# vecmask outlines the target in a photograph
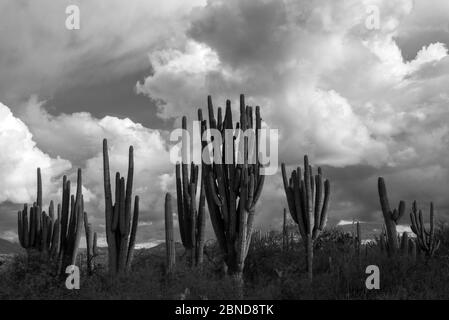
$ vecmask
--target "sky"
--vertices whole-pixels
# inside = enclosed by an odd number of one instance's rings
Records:
[[[137,242],[144,245],[164,238],[163,202],[166,191],[175,194],[174,167],[169,160],[171,131],[179,126],[183,115],[194,121],[198,107],[206,108],[206,95],[212,95],[215,105],[224,105],[229,98],[236,112],[240,93],[245,93],[248,105],[260,105],[264,125],[279,130],[279,163],[285,162],[290,169],[302,163],[303,154],[308,154],[313,166],[322,166],[324,174],[331,182],[329,225],[354,219],[372,223],[382,221],[377,191],[377,176],[385,177],[392,205],[406,200],[408,210],[415,199],[427,213],[430,201],[434,202],[438,219],[449,218],[449,154],[447,145],[449,141],[449,2],[445,0],[169,0],[165,1],[75,0],[0,0],[0,237],[16,241],[16,213],[23,203],[33,203],[36,192],[36,166],[42,169],[45,202],[60,201],[62,174],[74,180],[77,167],[83,169],[83,188],[87,211],[96,231],[104,242],[104,209],[101,147],[103,137],[109,140],[111,171],[126,172],[128,147],[133,144],[135,151],[135,193],[141,196],[141,216]],[[256,226],[262,229],[280,228],[283,208],[287,207],[280,172],[268,177],[257,210]],[[80,8],[80,30],[66,29],[66,7],[74,4]],[[374,27],[370,22],[377,11],[379,24]],[[214,237],[208,220],[208,238]],[[409,224],[407,215],[400,223]]]

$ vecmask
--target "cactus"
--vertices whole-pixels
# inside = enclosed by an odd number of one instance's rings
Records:
[[[304,176],[301,178],[301,170],[299,167],[293,171],[289,180],[287,178],[285,163],[282,164],[282,175],[287,201],[292,218],[298,226],[300,234],[304,242],[307,258],[307,270],[309,282],[313,280],[313,248],[314,242],[318,237],[325,226],[327,221],[327,212],[330,195],[330,182],[326,179],[323,184],[322,170],[318,167],[318,173],[313,179],[312,168],[309,164],[307,154],[304,158]]]
[[[88,221],[87,213],[85,211],[84,214],[84,225],[86,241],[87,246],[86,247],[86,262],[88,274],[92,274],[93,270],[93,259],[94,255],[93,251],[94,241],[94,233],[92,227],[92,226]]]
[[[246,106],[244,95],[240,95],[240,122],[234,127],[230,100],[226,100],[226,109],[224,119],[222,117],[222,109],[218,108],[218,119],[215,118],[212,100],[208,95],[209,128],[220,132],[224,148],[217,148],[213,143],[213,159],[202,164],[205,193],[213,228],[229,274],[236,280],[240,296],[243,285],[243,271],[245,261],[251,241],[254,220],[256,211],[255,207],[259,199],[264,183],[264,175],[260,173],[261,165],[258,152],[259,148],[259,130],[261,126],[260,108],[256,106],[255,121],[253,121],[253,107]],[[255,143],[249,144],[248,136],[241,138],[237,146],[235,141],[241,131],[248,133],[255,129]],[[201,124],[201,136],[203,137],[207,127],[207,121],[203,121],[201,108],[198,112],[198,117]],[[232,131],[232,141],[228,141],[224,130]],[[202,140],[202,151],[206,148],[207,142]],[[254,160],[249,163],[249,159]]]
[[[387,251],[389,256],[395,256],[399,249],[399,245],[396,227],[399,221],[405,212],[405,202],[401,200],[399,203],[397,210],[396,208],[392,211],[389,204],[388,196],[384,180],[381,176],[378,179],[378,190],[380,202],[385,224],[386,229],[387,241]]]
[[[192,163],[189,168],[187,161],[188,146],[185,134],[183,135],[182,146],[182,164],[176,164],[176,176],[177,198],[178,216],[181,239],[191,265],[200,265],[203,263],[205,236],[205,202],[204,179],[204,171],[202,170],[200,185],[200,193],[198,207],[196,204],[196,197],[198,185],[198,179],[199,167]],[[184,116],[182,122],[183,134],[187,129],[187,120]]]
[[[98,251],[97,242],[97,232],[94,232],[93,234],[92,251],[92,258],[91,262],[92,268],[94,271],[96,267],[96,265],[95,261],[97,256],[99,255]]]
[[[24,205],[24,209],[18,212],[18,231],[20,244],[31,254],[37,251],[41,257],[56,262],[59,274],[64,274],[65,268],[69,265],[76,264],[83,221],[88,224],[87,215],[84,211],[83,197],[82,192],[82,176],[81,169],[78,169],[77,178],[77,191],[76,196],[70,196],[70,183],[65,175],[63,178],[63,183],[62,206],[58,204],[56,218],[54,212],[54,202],[51,200],[48,210],[48,214],[41,209],[42,201],[42,186],[41,171],[39,167],[37,170],[37,197],[36,201],[29,209],[29,216],[27,203]],[[88,250],[92,247],[87,239],[87,246]]]
[[[430,204],[430,211],[429,218],[430,228],[428,232],[426,229],[423,220],[422,211],[418,210],[416,202],[414,200],[410,214],[411,222],[411,228],[413,232],[416,236],[419,247],[425,253],[428,258],[432,257],[438,249],[440,245],[440,240],[436,239],[434,224],[434,209],[432,201]]]
[[[172,201],[170,193],[167,193],[165,199],[165,225],[166,247],[166,265],[168,274],[172,273],[175,266],[175,245],[173,229],[173,220]]]
[[[132,189],[134,168],[133,147],[130,145],[129,152],[128,175],[125,185],[125,178],[120,176],[120,173],[116,173],[115,203],[113,205],[110,177],[108,148],[106,138],[103,141],[103,167],[104,179],[106,235],[108,246],[108,265],[110,274],[124,273],[130,270],[134,252],[134,248],[138,224],[139,208],[139,197],[136,196],[134,202],[134,213],[131,218]]]
[[[416,241],[412,239],[409,239],[409,246],[410,250],[409,251],[409,255],[412,261],[412,262],[416,262],[417,258],[417,248]]]
[[[401,238],[401,243],[400,247],[401,251],[401,255],[407,257],[409,254],[409,241],[408,234],[407,232],[403,232]]]

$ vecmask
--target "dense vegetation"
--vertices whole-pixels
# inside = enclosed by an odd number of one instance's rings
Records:
[[[245,283],[244,299],[449,299],[449,293],[446,286],[449,281],[449,230],[440,224],[437,232],[442,244],[437,254],[431,260],[421,256],[415,263],[408,257],[389,258],[375,245],[370,244],[364,245],[358,257],[352,236],[335,229],[325,231],[316,243],[315,250],[314,279],[312,285],[307,279],[304,246],[299,243],[300,235],[293,231],[293,241],[287,247],[282,244],[282,232],[273,232],[253,239],[246,262],[244,275]],[[177,264],[169,279],[166,275],[165,262],[165,249],[163,245],[151,249],[137,250],[132,272],[112,279],[106,271],[107,266],[106,251],[96,258],[95,272],[89,277],[87,272],[85,262],[82,262],[80,290],[66,290],[64,278],[55,277],[53,267],[35,259],[28,260],[25,255],[18,255],[0,275],[0,299],[231,299],[236,298],[232,280],[223,276],[217,243],[207,243],[205,250],[205,259],[202,267],[188,267],[181,246],[177,246]],[[365,286],[365,267],[371,263],[380,267],[380,290],[367,290]]]

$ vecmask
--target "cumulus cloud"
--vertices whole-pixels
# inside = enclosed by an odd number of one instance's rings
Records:
[[[14,116],[8,107],[0,102],[0,147],[2,151],[0,154],[0,180],[2,183],[0,190],[0,202],[8,201],[18,203],[27,203],[34,202],[36,198],[36,168],[39,166],[44,174],[43,183],[43,187],[53,191],[57,188],[55,183],[55,179],[72,167],[70,162],[58,156],[53,158],[38,148],[32,134],[24,122]]]
[[[172,190],[173,184],[170,178],[173,167],[169,161],[169,150],[164,137],[167,133],[147,128],[128,119],[121,119],[109,116],[99,119],[86,112],[67,114],[61,114],[57,116],[50,115],[45,108],[46,102],[33,97],[26,104],[19,108],[20,116],[32,132],[36,134],[39,146],[53,154],[59,154],[66,158],[72,159],[75,166],[83,169],[83,191],[86,195],[86,210],[89,214],[95,227],[102,233],[104,229],[104,203],[102,138],[108,139],[110,162],[111,177],[115,177],[115,172],[119,172],[123,175],[127,175],[128,155],[129,146],[134,146],[134,194],[140,196],[141,219],[143,223],[139,237],[144,240],[148,235],[150,231],[156,228],[152,225],[163,219],[163,205],[164,193]],[[76,182],[75,169],[69,172],[69,178]],[[35,183],[35,177],[31,174],[30,181]],[[58,202],[60,194],[54,194]],[[20,184],[27,190],[27,185]],[[29,171],[30,167],[23,168]]]
[[[324,167],[324,172],[332,183],[330,224],[356,217],[368,222],[381,219],[376,191],[376,178],[381,175],[386,178],[392,204],[403,200],[436,201],[438,212],[446,213],[449,203],[443,190],[449,180],[449,153],[445,147],[449,141],[449,96],[446,92],[449,85],[448,41],[434,35],[446,31],[449,12],[445,0],[435,0],[429,5],[409,0],[367,0],[363,1],[305,0],[215,0],[188,2],[171,0],[163,4],[155,14],[152,2],[127,4],[99,1],[82,5],[82,31],[68,36],[63,28],[57,30],[59,4],[50,11],[47,22],[38,23],[58,47],[33,43],[32,21],[19,33],[17,42],[0,48],[0,65],[8,77],[0,77],[0,94],[15,85],[30,86],[24,91],[42,92],[44,87],[56,90],[59,85],[75,84],[84,81],[100,82],[106,79],[103,69],[115,77],[143,67],[136,59],[146,51],[152,71],[143,81],[136,80],[136,93],[146,95],[157,104],[159,118],[170,120],[185,115],[192,119],[196,119],[196,108],[205,106],[207,94],[213,95],[215,106],[223,106],[228,97],[237,112],[239,93],[245,93],[249,105],[260,105],[266,126],[280,129],[280,162],[297,165],[303,154],[309,154],[311,161]],[[112,172],[126,172],[128,146],[134,144],[136,163],[135,193],[141,195],[143,209],[140,242],[163,238],[162,208],[163,192],[173,189],[173,168],[170,164],[165,132],[150,129],[130,120],[109,116],[97,118],[86,112],[54,115],[49,114],[51,105],[34,97],[17,109],[17,113],[50,163],[61,157],[84,169],[86,191],[91,193],[89,205],[99,227],[103,228],[102,206],[101,137],[109,139]],[[280,176],[268,176],[259,206],[258,225],[268,228],[279,226],[282,209],[286,205]],[[377,5],[380,13],[380,29],[370,31],[365,25],[368,5]],[[38,17],[41,12],[37,5],[31,4],[23,8],[28,16]],[[9,13],[17,4],[10,3],[0,8]],[[105,13],[100,20],[88,14],[101,12]],[[12,38],[1,42],[10,44]],[[437,12],[435,20],[430,12]],[[110,27],[111,20],[118,22]],[[34,186],[34,174],[30,180]]]
[[[5,31],[0,34],[0,66],[2,73],[0,80],[0,94],[9,101],[23,98],[26,95],[38,93],[42,96],[51,96],[59,89],[79,85],[90,85],[147,68],[146,53],[150,50],[176,42],[178,37],[182,37],[187,21],[184,16],[195,6],[203,4],[203,0],[185,1],[175,0],[159,1],[137,0],[130,2],[115,0],[74,1],[65,0],[59,1],[43,0],[38,2],[32,1],[1,1],[0,10],[3,14],[0,23],[0,29]],[[65,28],[66,7],[70,5],[78,5],[80,9],[80,29],[71,31]]]
[[[382,3],[388,14],[383,15],[386,22],[383,30],[369,34],[364,26],[366,6],[353,1],[337,5],[330,1],[322,1],[312,6],[303,1],[224,1],[212,0],[204,7],[193,10],[191,17],[191,24],[184,50],[163,50],[152,53],[149,57],[155,72],[136,87],[138,91],[160,101],[160,115],[164,117],[177,116],[184,113],[193,116],[195,108],[204,105],[205,96],[211,92],[222,105],[226,96],[235,100],[238,92],[243,91],[249,95],[249,102],[261,104],[264,119],[271,127],[282,128],[281,137],[282,141],[281,150],[284,159],[289,163],[298,156],[292,152],[299,148],[311,154],[319,163],[340,166],[364,163],[380,165],[391,161],[388,149],[389,143],[388,138],[376,134],[372,119],[379,114],[375,108],[371,114],[363,114],[371,100],[360,101],[360,92],[366,90],[348,85],[355,93],[342,90],[342,86],[350,83],[369,82],[371,90],[381,90],[386,81],[395,86],[406,74],[407,65],[403,63],[400,51],[392,39],[399,18],[410,10],[409,1],[397,1],[394,7]],[[441,59],[442,47],[422,53],[426,58],[419,57],[411,68],[417,68],[427,60],[434,61],[435,54]],[[354,55],[366,61],[354,60]]]
[[[230,98],[235,106],[241,90],[248,95],[248,104],[261,104],[263,118],[269,126],[280,129],[280,158],[289,164],[297,163],[303,154],[308,153],[314,163],[328,166],[331,175],[348,175],[352,169],[371,167],[369,176],[336,181],[333,211],[338,216],[363,214],[371,219],[378,215],[378,206],[375,193],[376,176],[394,174],[404,177],[400,184],[391,183],[402,190],[397,192],[408,199],[418,194],[412,190],[419,179],[429,181],[425,195],[433,194],[441,199],[442,192],[430,183],[430,175],[421,176],[420,172],[431,172],[436,164],[442,180],[449,178],[445,170],[447,166],[447,152],[441,147],[447,143],[449,114],[447,110],[448,96],[445,92],[449,81],[448,72],[449,59],[446,43],[439,41],[424,43],[411,59],[405,59],[397,40],[405,34],[414,19],[423,20],[422,16],[416,17],[413,0],[381,1],[352,1],[338,2],[327,0],[313,2],[297,0],[287,1],[236,1],[209,0],[206,6],[193,9],[186,40],[173,51],[166,48],[150,54],[150,61],[154,67],[154,73],[137,85],[138,92],[158,100],[161,117],[177,117],[184,113],[194,119],[196,107],[205,105],[205,95],[212,94],[217,105],[223,105],[226,98]],[[369,30],[365,25],[368,5],[378,5],[381,23],[379,30]],[[273,178],[269,187],[274,190],[278,183]],[[445,208],[449,204],[442,200],[441,206]],[[447,12],[439,14],[447,18]]]

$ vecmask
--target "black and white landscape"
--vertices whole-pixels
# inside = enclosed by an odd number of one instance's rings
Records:
[[[328,299],[447,299],[449,232],[449,4],[448,0],[201,0],[128,0],[0,0],[0,299]],[[228,128],[278,130],[268,141],[275,171],[264,176],[262,159],[252,163],[197,163],[197,170],[188,162],[177,168],[171,157],[183,145],[171,137],[184,125],[190,134],[199,134],[197,109],[201,107],[206,129],[218,128],[223,138]],[[80,267],[80,289],[66,287],[66,266]],[[380,273],[381,289],[371,288],[367,266],[377,266]],[[201,155],[201,142],[194,140],[192,157]],[[245,144],[238,139],[234,149]],[[214,155],[226,149],[215,147]],[[248,156],[257,152],[249,147]]]

